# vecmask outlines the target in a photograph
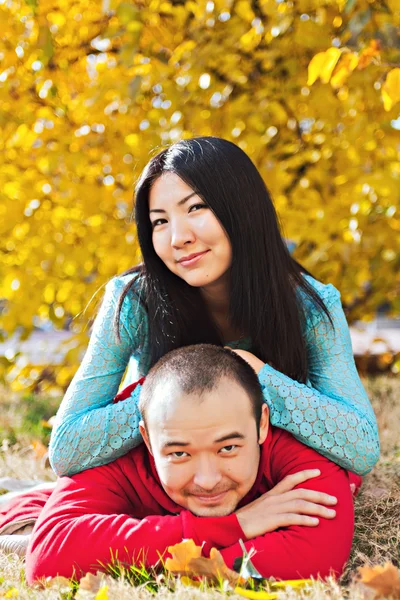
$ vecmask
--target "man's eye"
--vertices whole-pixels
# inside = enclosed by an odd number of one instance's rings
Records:
[[[193,212],[193,209],[197,209],[196,210],[200,208],[207,208],[207,205],[203,203],[198,203],[194,205],[193,205],[189,208],[189,212]]]
[[[222,453],[226,453],[226,454],[234,452],[237,448],[237,446],[235,445],[229,445],[222,448],[221,448],[220,452]]]
[[[182,451],[177,451],[179,452],[174,452],[169,455],[170,456],[173,458],[182,458],[188,456],[186,452]]]

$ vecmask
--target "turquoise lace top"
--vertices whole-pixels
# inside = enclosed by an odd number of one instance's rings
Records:
[[[345,468],[362,475],[370,471],[379,458],[379,440],[376,419],[355,367],[348,326],[341,305],[339,292],[331,285],[324,285],[311,277],[307,277],[325,303],[332,317],[335,328],[331,327],[327,319],[302,292],[307,317],[303,327],[307,347],[309,366],[309,381],[305,384],[299,383],[267,364],[258,372],[265,400],[269,407],[271,424],[289,431],[299,440]],[[58,411],[50,443],[50,462],[58,476],[69,475],[109,462],[126,453],[142,441],[138,425],[141,416],[137,408],[140,386],[135,389],[131,397],[120,403],[112,403],[128,365],[126,386],[149,371],[149,348],[147,336],[147,317],[143,307],[132,293],[124,299],[121,315],[121,343],[117,343],[113,331],[113,321],[118,298],[132,274],[113,278],[107,285],[103,301],[94,323],[88,348],[81,365],[70,385]],[[226,345],[247,350],[251,348],[251,341],[244,339]]]

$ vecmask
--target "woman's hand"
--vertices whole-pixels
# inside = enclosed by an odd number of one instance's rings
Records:
[[[265,363],[263,362],[253,354],[251,352],[239,349],[233,349],[228,346],[224,347],[236,353],[248,363],[254,370],[258,374],[265,365]]]

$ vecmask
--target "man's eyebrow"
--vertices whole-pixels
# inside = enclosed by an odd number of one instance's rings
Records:
[[[236,431],[225,435],[218,439],[213,442],[216,443],[220,443],[228,440],[235,439],[245,439],[245,435],[242,434]],[[162,446],[162,450],[170,447],[185,447],[190,446],[189,442],[176,441],[172,440],[165,442]]]
[[[214,441],[216,442],[213,443],[219,443],[232,439],[245,439],[245,435],[242,434],[238,432],[232,432]]]
[[[177,204],[179,206],[183,205],[183,204],[193,196],[196,195],[196,192],[192,192],[192,193],[180,200]],[[159,213],[165,213],[166,211],[162,209],[153,209],[148,212],[150,213],[154,212]]]
[[[162,449],[168,448],[173,446],[176,447],[186,447],[190,445],[188,442],[174,441],[167,441],[169,442],[165,442],[162,446]]]

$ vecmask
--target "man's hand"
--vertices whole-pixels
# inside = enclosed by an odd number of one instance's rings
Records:
[[[283,527],[288,527],[293,525],[312,526],[318,525],[320,517],[331,519],[335,517],[337,512],[324,506],[335,505],[337,501],[335,497],[321,492],[299,488],[293,488],[309,479],[321,475],[319,470],[305,470],[286,477],[268,492],[248,505],[237,510],[236,514],[240,525],[248,540]]]
[[[261,369],[265,366],[265,363],[263,362],[252,353],[251,352],[239,349],[233,349],[226,345],[225,348],[229,349],[237,354],[247,362],[254,370],[258,374]]]

